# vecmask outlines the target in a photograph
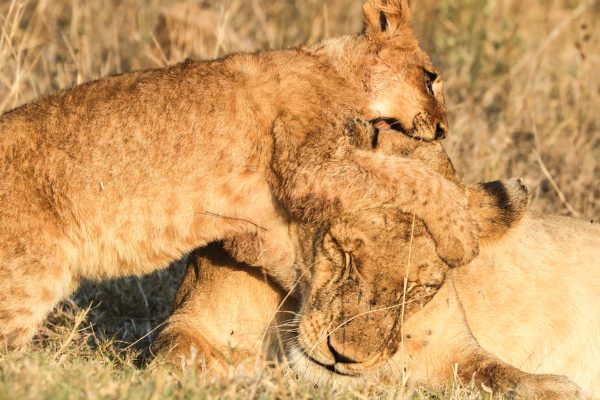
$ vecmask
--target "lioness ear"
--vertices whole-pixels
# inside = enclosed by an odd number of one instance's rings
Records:
[[[472,216],[478,224],[480,231],[480,238],[484,240],[492,240],[500,238],[518,223],[526,212],[529,198],[527,187],[521,183],[520,179],[514,178],[507,181],[496,181],[471,185],[466,186],[466,191],[469,202],[469,210]]]
[[[401,35],[408,32],[412,34],[411,19],[411,15],[408,0],[367,0],[363,6],[365,21],[365,32],[369,37],[382,39],[391,38]]]

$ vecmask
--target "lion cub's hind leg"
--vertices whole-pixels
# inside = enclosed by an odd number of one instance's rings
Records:
[[[18,350],[24,348],[32,338],[47,315],[58,302],[70,294],[75,287],[75,283],[69,266],[56,245],[43,246],[41,241],[35,241],[28,237],[10,239],[5,237],[0,240],[0,349],[5,350]]]

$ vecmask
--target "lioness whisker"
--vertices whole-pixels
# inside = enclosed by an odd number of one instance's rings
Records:
[[[333,319],[328,326],[326,327],[328,328],[323,329],[319,337],[314,345],[309,351],[309,355],[312,355],[314,351],[317,347],[322,341],[324,339],[330,335],[329,328],[333,325],[334,321]]]
[[[367,311],[357,314],[347,319],[335,327],[333,330],[329,331],[325,337],[319,337],[318,342],[311,348],[311,352],[320,344],[323,339],[332,334],[342,327],[350,322],[355,319],[365,315],[377,312],[384,311],[396,308],[410,304],[432,296],[435,293],[428,293],[423,295],[414,297],[412,299],[389,306]],[[328,327],[332,325],[330,324]]]
[[[303,316],[300,313],[289,310],[282,310],[284,311],[279,311],[276,313],[281,314],[291,314],[297,316]]]
[[[306,273],[310,268],[306,268],[300,275],[288,291],[288,292],[281,301],[274,312],[272,314],[270,320],[269,327],[271,325],[276,316],[281,310],[281,309],[287,300],[291,295]],[[269,330],[267,327],[264,331],[260,341],[261,347],[265,347],[264,346],[267,334]],[[281,340],[280,335],[276,335],[282,347],[284,345]],[[285,350],[283,352],[284,357],[285,359]]]

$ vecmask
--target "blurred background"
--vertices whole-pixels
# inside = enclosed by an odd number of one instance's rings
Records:
[[[414,23],[423,48],[431,54],[444,79],[451,132],[445,144],[459,172],[468,182],[521,176],[532,192],[532,209],[543,212],[575,216],[600,222],[600,0],[548,0],[540,1],[502,0],[412,0]],[[1,0],[0,5],[0,111],[5,111],[40,95],[115,72],[169,65],[188,57],[213,58],[230,52],[289,47],[362,30],[362,0],[205,0],[201,1],[139,0]],[[102,285],[89,285],[79,292],[74,303],[66,304],[53,315],[53,321],[59,320],[73,308],[95,303],[89,317],[96,325],[96,337],[116,337],[127,343],[143,337],[168,313],[169,303],[182,269],[174,268],[141,280],[133,278]],[[141,341],[146,347],[152,337],[151,333]]]

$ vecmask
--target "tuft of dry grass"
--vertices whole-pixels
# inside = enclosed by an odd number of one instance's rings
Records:
[[[532,209],[596,220],[600,219],[600,112],[600,46],[600,0],[549,0],[545,2],[524,2],[516,0],[412,0],[414,20],[423,47],[430,52],[444,79],[451,130],[446,146],[460,172],[469,182],[521,175],[532,192]],[[105,0],[6,0],[0,3],[0,113],[46,93],[115,72],[169,65],[186,57],[213,58],[229,52],[288,47],[361,30],[361,0]],[[234,374],[228,380],[212,382],[199,372],[176,373],[164,368],[159,360],[149,365],[149,344],[166,315],[184,267],[175,264],[167,270],[142,279],[132,278],[101,284],[85,284],[73,298],[56,309],[29,352],[20,356],[0,355],[0,399],[19,398],[234,398],[363,398],[371,396],[388,399],[412,398],[401,388],[368,387],[355,389],[306,387],[279,368],[268,369],[254,381]],[[417,391],[413,398],[476,399],[483,395],[455,384],[443,393]]]

